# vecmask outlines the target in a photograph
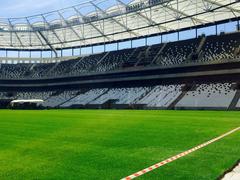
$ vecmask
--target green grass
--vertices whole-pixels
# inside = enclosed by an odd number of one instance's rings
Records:
[[[0,180],[11,179],[48,179],[67,180],[65,179],[92,180],[116,180],[122,178],[135,172],[211,139],[232,129],[240,126],[240,112],[188,111],[98,111],[91,110],[81,111],[76,110],[42,111],[8,111],[2,110],[0,113]],[[210,180],[215,179],[234,164],[240,158],[240,133],[239,131],[207,147],[169,164],[139,178],[141,180],[180,179],[184,180],[193,179],[199,180],[208,179]]]

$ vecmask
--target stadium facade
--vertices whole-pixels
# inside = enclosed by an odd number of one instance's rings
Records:
[[[0,100],[1,107],[6,108],[13,100],[27,100],[36,99],[45,100],[40,106],[48,108],[114,108],[125,109],[129,108],[142,109],[240,109],[240,86],[239,82],[240,68],[240,2],[236,0],[192,0],[188,1],[174,0],[138,0],[128,3],[118,0],[114,1],[106,0],[104,1],[91,1],[56,11],[29,17],[5,19],[0,20]]]

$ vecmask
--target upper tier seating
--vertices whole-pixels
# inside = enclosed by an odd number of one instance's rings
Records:
[[[218,36],[211,36],[207,37],[206,36],[207,40],[201,50],[199,60],[200,62],[219,61],[226,59],[231,59],[235,58],[235,50],[239,48],[240,46],[240,34],[238,33],[232,33],[234,34],[230,34]]]
[[[45,74],[46,76],[48,72],[51,68],[52,69],[53,66],[55,66],[55,63],[46,63],[44,64],[33,64],[30,69],[26,72],[27,76],[27,77],[34,78],[40,78],[45,76]]]
[[[1,64],[0,67],[0,77],[4,79],[17,79],[21,77],[25,77],[25,73],[27,72],[31,65],[27,64]]]
[[[199,44],[199,39],[194,39],[192,40],[187,40],[178,42],[168,43],[156,61],[156,64],[163,66],[179,65],[180,64],[187,63],[188,59],[191,54],[195,52]]]
[[[240,57],[240,32],[236,33],[222,35],[216,36],[200,37],[196,39],[192,39],[183,41],[164,43],[151,46],[141,47],[103,53],[90,55],[77,58],[70,60],[55,63],[33,64],[0,64],[0,79],[39,78],[69,76],[76,76],[88,73],[99,72],[105,72],[117,70],[125,68],[134,68],[138,66],[167,66],[180,65],[190,63],[220,62],[224,60],[234,60]]]

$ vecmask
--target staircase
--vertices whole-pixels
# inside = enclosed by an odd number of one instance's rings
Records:
[[[202,48],[204,45],[207,39],[207,37],[203,36],[196,51],[197,54],[199,54],[202,49]]]
[[[50,68],[46,75],[50,74],[61,62],[58,62],[56,63],[55,64],[52,68]]]
[[[90,68],[88,69],[91,71],[95,71],[97,69],[98,65],[102,63],[107,56],[108,56],[110,52],[108,52],[102,57],[101,58],[97,63],[97,64],[94,65]]]
[[[87,103],[90,104],[92,103],[90,102],[93,102],[102,96],[106,94],[111,90],[109,89],[106,90],[106,91],[98,96],[91,101]]]
[[[70,99],[67,99],[67,100],[63,102],[56,106],[59,107],[64,104],[70,101],[79,95],[79,93],[74,94]]]
[[[97,65],[98,65],[108,56],[110,52],[108,52],[98,61]]]
[[[240,90],[237,90],[237,91],[231,103],[228,108],[228,110],[235,110],[238,102],[240,98]]]
[[[86,56],[83,57],[80,57],[80,58],[75,61],[77,61],[73,66],[74,69]]]
[[[148,46],[147,49],[145,51],[143,51],[138,55],[138,60],[135,65],[133,66],[136,67],[140,64],[140,65],[142,60],[144,61],[145,60],[145,62],[143,62],[143,64],[147,62],[148,63],[148,61],[146,61],[146,60],[148,60],[149,54],[151,49],[151,46]]]
[[[234,52],[234,57],[236,57],[240,56],[240,47],[238,48],[236,48]]]
[[[162,47],[160,49],[156,55],[153,59],[151,63],[150,62],[151,65],[155,63],[159,58],[160,54],[161,54],[167,45],[167,43],[164,43]]]
[[[187,93],[187,92],[195,89],[195,85],[191,85],[190,89],[186,84],[185,86],[182,87],[182,93],[169,105],[167,109],[172,110],[170,109],[174,109],[177,104]]]
[[[125,61],[124,64],[121,65],[124,66],[126,64],[128,64],[132,62],[133,61],[130,61],[133,56],[134,58],[134,54],[137,52],[138,48],[135,48]]]
[[[196,60],[201,59],[202,51],[201,51],[203,46],[204,46],[205,43],[207,39],[205,36],[203,36],[196,50],[197,51],[195,51],[190,54],[189,55],[186,60],[186,61],[193,62],[191,61]]]
[[[151,92],[154,88],[155,87],[149,87],[149,89],[143,94],[139,97],[134,100],[133,103],[134,104],[135,104],[140,101]]]

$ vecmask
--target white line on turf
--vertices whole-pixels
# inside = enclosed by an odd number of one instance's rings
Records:
[[[222,135],[204,143],[197,146],[191,149],[181,153],[175,156],[169,158],[165,160],[151,166],[135,173],[126,177],[121,179],[122,180],[130,180],[136,178],[156,169],[167,164],[176,160],[187,155],[196,151],[213,143],[220,140],[221,139],[235,132],[240,130],[240,127],[238,127]]]

